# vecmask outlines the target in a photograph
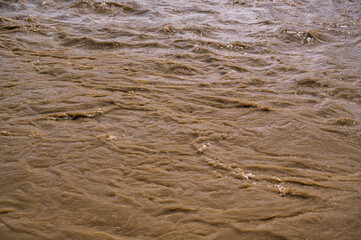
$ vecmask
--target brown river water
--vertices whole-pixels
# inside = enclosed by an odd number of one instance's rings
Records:
[[[212,0],[116,0],[112,1],[72,0],[0,0],[0,240],[55,239],[159,240],[308,239],[361,239],[361,2],[357,0],[248,0],[242,1]]]

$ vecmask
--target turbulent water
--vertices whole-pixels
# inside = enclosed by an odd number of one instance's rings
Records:
[[[361,5],[360,0],[248,0],[242,1],[212,0],[125,0],[103,1],[81,0],[0,0],[0,239],[8,240],[39,239],[181,240],[286,239],[334,239],[355,240],[361,237]]]

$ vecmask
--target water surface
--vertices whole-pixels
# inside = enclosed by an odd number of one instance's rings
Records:
[[[159,240],[210,239],[214,240],[251,239],[358,239],[361,235],[361,82],[360,78],[361,34],[360,2],[331,0],[262,0],[256,1],[160,0],[136,1],[48,0],[0,0],[0,239],[88,239]]]

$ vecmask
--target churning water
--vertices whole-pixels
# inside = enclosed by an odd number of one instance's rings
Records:
[[[333,239],[356,240],[361,236],[361,7],[360,0],[217,0],[133,0],[96,1],[88,0],[0,0],[0,240],[51,239],[169,240],[298,239]]]

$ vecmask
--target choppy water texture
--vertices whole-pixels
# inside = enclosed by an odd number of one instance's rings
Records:
[[[361,45],[361,3],[357,0],[261,0],[257,1],[163,0],[134,1],[50,0],[0,0],[0,233],[1,239],[68,239],[179,240],[216,239],[220,240],[245,239],[361,239],[361,94],[360,67]]]

